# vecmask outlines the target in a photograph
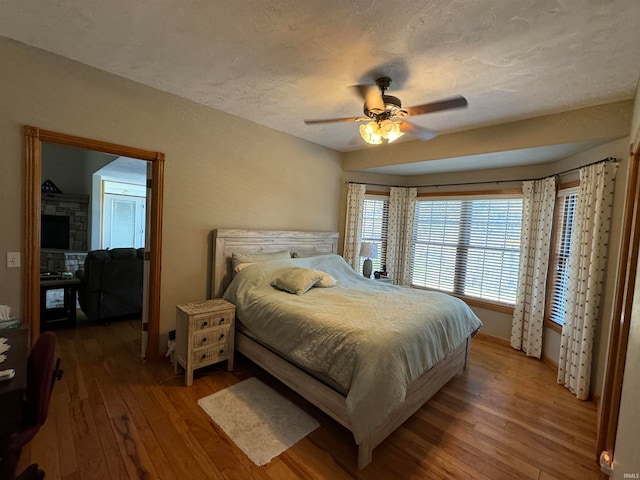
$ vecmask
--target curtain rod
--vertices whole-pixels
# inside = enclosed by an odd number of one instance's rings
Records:
[[[550,177],[554,176],[558,177],[581,169],[586,167],[610,161],[617,161],[617,159],[613,157],[608,157],[601,160],[590,163],[579,167],[575,167],[555,174],[544,177],[506,180],[488,181],[468,182],[444,184],[419,185],[413,186],[395,185],[363,182],[347,181],[344,183],[349,184],[362,184],[372,186],[408,188],[446,187],[451,186],[477,185],[482,184],[493,184],[541,180]]]

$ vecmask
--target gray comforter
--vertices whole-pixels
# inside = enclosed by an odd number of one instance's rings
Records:
[[[236,305],[238,319],[260,340],[303,368],[329,379],[346,395],[346,403],[355,439],[358,443],[382,423],[389,413],[404,401],[407,386],[464,342],[467,337],[483,324],[464,302],[450,295],[375,282],[355,273],[342,257],[331,254],[313,257],[257,263],[240,271],[225,292],[224,298]],[[294,266],[321,270],[334,276],[338,283],[332,288],[313,288],[301,295],[287,293],[271,287],[271,281],[285,270]]]

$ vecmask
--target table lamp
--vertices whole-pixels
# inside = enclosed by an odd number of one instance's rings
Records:
[[[377,258],[377,244],[373,242],[362,242],[360,250],[360,257],[368,257],[364,260],[363,267],[363,277],[370,278],[372,271],[372,263],[371,258]]]

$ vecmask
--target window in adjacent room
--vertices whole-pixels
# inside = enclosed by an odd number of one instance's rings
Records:
[[[412,286],[424,287],[492,303],[511,305],[515,304],[518,277],[522,212],[522,197],[494,195],[490,197],[465,198],[461,197],[427,197],[416,202],[412,248],[413,259],[412,268]]]
[[[372,263],[373,271],[381,271],[386,262],[387,228],[388,219],[389,201],[388,196],[367,194],[364,201],[361,240],[364,242],[373,242],[377,244],[377,249],[378,253],[377,258],[372,258]],[[365,258],[360,258],[359,267],[361,272]]]
[[[102,210],[102,227],[101,248],[140,248],[145,246],[146,208],[146,186],[105,180],[103,184]]]
[[[569,184],[559,186],[556,202],[554,224],[554,239],[550,264],[547,300],[547,319],[557,325],[563,325],[566,303],[566,296],[568,284],[569,262],[572,247],[571,240],[575,219],[575,213],[577,204],[578,188],[575,184]]]

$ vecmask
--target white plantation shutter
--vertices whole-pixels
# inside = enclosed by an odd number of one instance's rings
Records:
[[[478,198],[472,199],[440,200],[421,200],[416,203],[413,243],[412,285],[425,287],[500,303],[514,304],[516,295],[519,260],[522,198]]]
[[[380,271],[386,262],[387,234],[389,203],[388,197],[372,195],[366,195],[364,201],[361,238],[362,242],[373,242],[377,244],[377,249],[378,253],[377,258],[372,258],[373,271]],[[360,272],[365,258],[360,258],[359,262]]]
[[[557,208],[558,208],[555,237],[555,246],[553,254],[553,262],[551,266],[551,281],[548,311],[548,318],[553,321],[561,325],[564,323],[564,316],[566,305],[566,299],[568,284],[569,264],[569,260],[571,252],[571,241],[573,230],[577,200],[577,188],[573,189],[568,189],[559,191]]]

